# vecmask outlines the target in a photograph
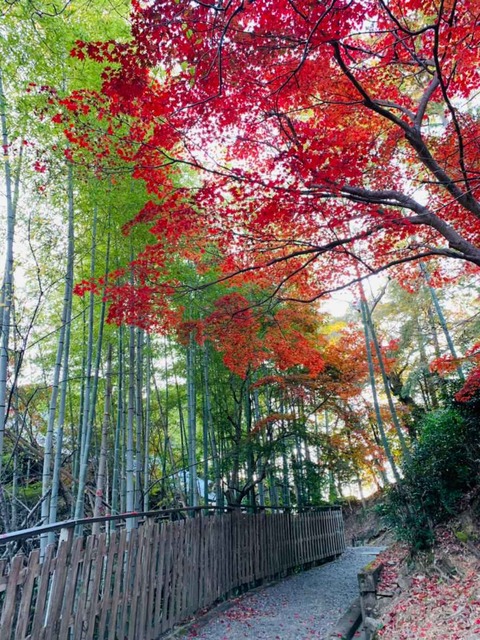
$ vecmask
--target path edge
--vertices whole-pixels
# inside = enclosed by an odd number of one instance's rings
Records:
[[[329,632],[326,640],[351,640],[360,627],[362,621],[362,617],[360,597],[357,597],[350,605],[346,611]]]
[[[213,619],[217,617],[237,604],[239,600],[267,589],[296,576],[301,573],[307,572],[324,565],[333,562],[342,556],[345,551],[317,561],[314,565],[297,569],[286,575],[281,575],[260,585],[246,590],[242,593],[226,600],[214,603],[209,607],[207,611],[198,617],[193,616],[159,637],[158,640],[173,640],[181,637],[188,633],[192,627],[196,626],[199,631]]]

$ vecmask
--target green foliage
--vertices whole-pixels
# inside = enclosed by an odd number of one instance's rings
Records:
[[[469,536],[467,532],[463,531],[456,531],[455,533],[455,537],[460,541],[463,543],[467,543],[469,539]]]
[[[459,498],[478,483],[478,438],[474,425],[474,421],[463,415],[456,408],[448,408],[426,415],[419,424],[420,437],[413,450],[411,460],[403,465],[403,479],[401,484],[390,489],[380,510],[387,523],[394,528],[398,537],[411,545],[414,550],[426,549],[434,542],[434,526],[455,515]]]
[[[33,506],[41,498],[42,492],[42,483],[39,479],[39,481],[33,482],[21,488],[21,499],[28,504]]]

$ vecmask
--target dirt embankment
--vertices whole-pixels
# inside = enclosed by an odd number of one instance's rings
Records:
[[[432,550],[413,554],[407,546],[394,541],[393,535],[384,529],[375,509],[382,497],[377,495],[370,500],[365,509],[359,509],[358,503],[345,509],[346,521],[347,543],[363,538],[364,544],[388,545],[387,550],[378,556],[375,562],[384,565],[377,591],[379,616],[377,636],[379,640],[471,640],[480,639],[480,512],[478,495],[474,501],[466,499],[459,516],[448,523],[436,528],[436,544]]]
[[[363,545],[386,546],[394,543],[394,537],[391,531],[386,528],[381,519],[378,513],[378,508],[382,501],[382,493],[376,493],[363,501],[363,505],[360,501],[354,499],[347,501],[343,508],[346,542],[348,546],[359,546]]]

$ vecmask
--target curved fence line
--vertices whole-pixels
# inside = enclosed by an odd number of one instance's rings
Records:
[[[202,513],[209,512],[221,514],[236,511],[252,513],[260,513],[266,511],[273,511],[293,513],[303,513],[315,511],[321,511],[342,510],[340,505],[313,505],[299,508],[295,507],[257,506],[253,507],[211,506],[199,506],[193,507],[189,506],[167,509],[132,512],[93,517],[70,519],[49,524],[32,527],[6,533],[0,533],[0,546],[20,540],[40,538],[44,533],[59,532],[63,529],[67,529],[90,526],[96,523],[109,524],[134,518],[139,519],[177,519],[187,514],[191,516]]]
[[[59,543],[48,546],[43,560],[37,548],[27,556],[20,554],[9,560],[0,561],[0,639],[8,640],[155,640],[197,611],[263,582],[285,574],[297,567],[312,565],[339,555],[345,548],[342,513],[337,508],[299,513],[281,512],[250,514],[235,510],[221,516],[201,516],[174,521],[146,519],[142,527],[128,532],[124,529],[95,535],[74,537],[74,527],[82,523],[71,521]],[[137,518],[142,514],[122,514]]]

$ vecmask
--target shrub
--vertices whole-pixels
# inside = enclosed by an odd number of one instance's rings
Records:
[[[447,408],[424,416],[419,426],[420,436],[411,453],[411,459],[403,464],[403,481],[388,491],[385,501],[380,509],[385,521],[395,529],[397,536],[411,545],[416,550],[428,548],[434,541],[434,526],[445,521],[456,514],[456,507],[461,496],[478,484],[478,456],[479,450],[477,430],[474,420],[464,416],[456,408]]]

